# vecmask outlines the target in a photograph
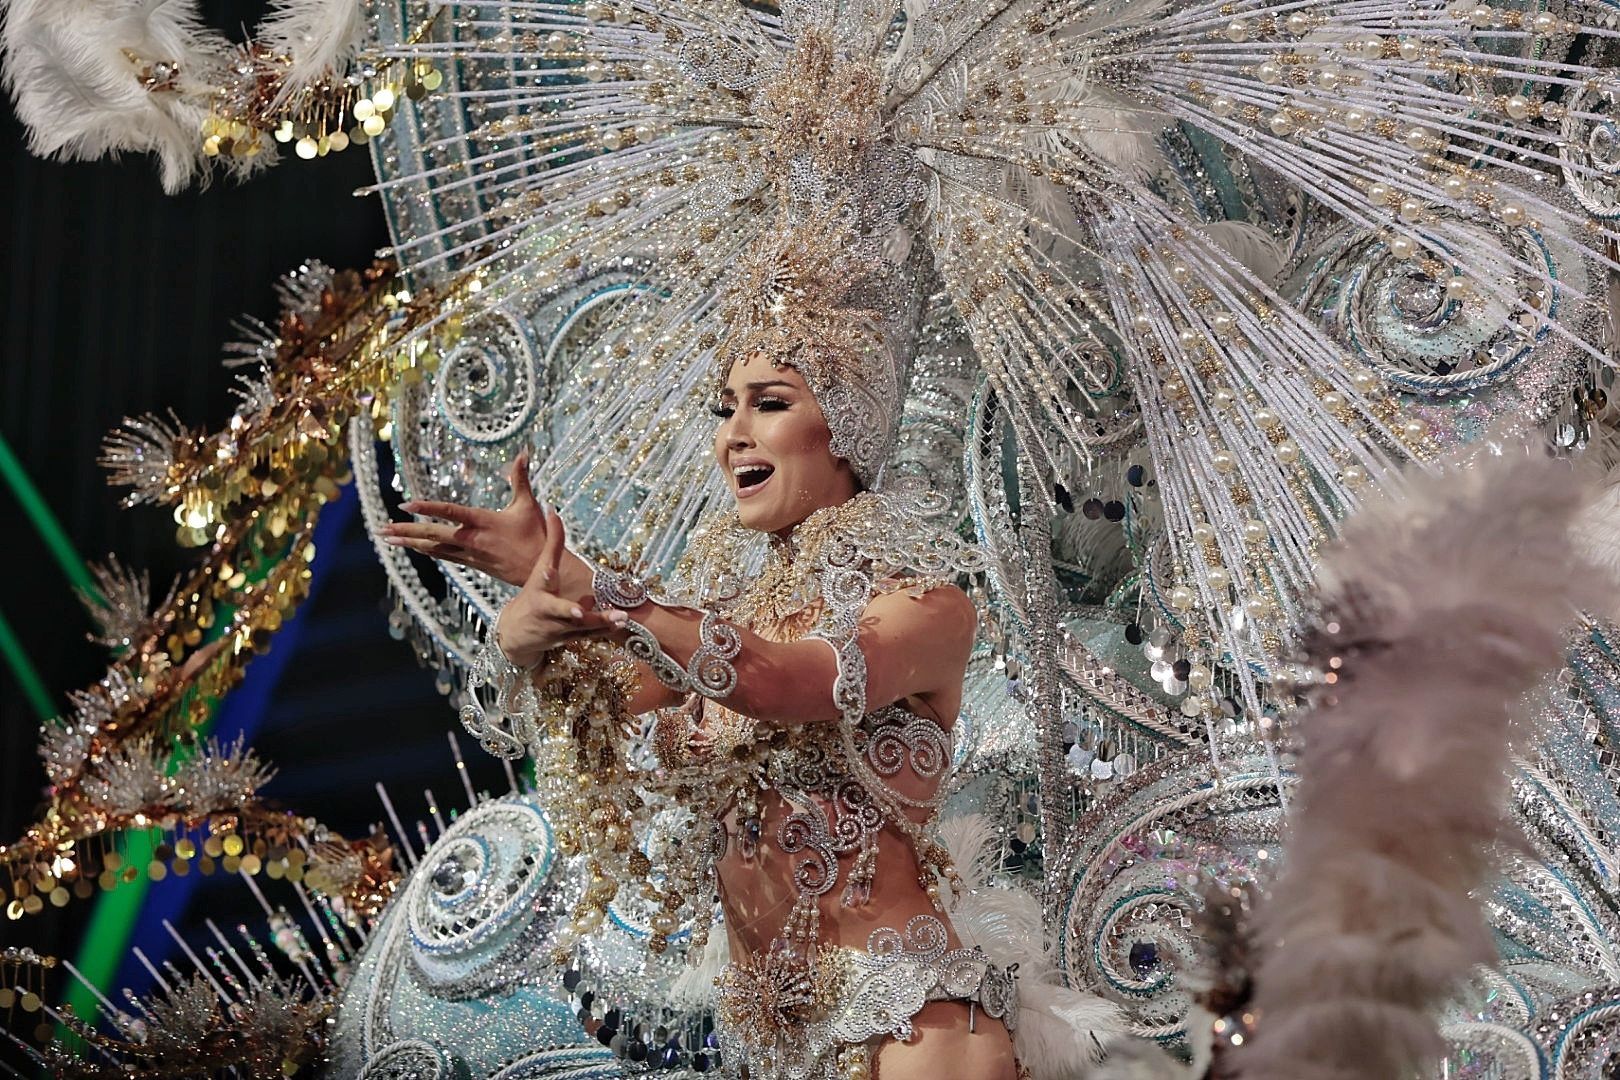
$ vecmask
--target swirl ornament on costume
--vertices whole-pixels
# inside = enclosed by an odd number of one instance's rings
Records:
[[[591,422],[590,412],[558,403],[559,390],[586,399],[598,391],[585,357],[601,347],[602,317],[623,294],[644,290],[633,265],[608,268],[590,278],[559,284],[539,298],[524,319],[502,309],[476,320],[445,355],[433,379],[400,386],[393,405],[394,488],[410,497],[497,508],[508,500],[507,471],[518,452],[527,448],[542,456],[576,424]],[[454,566],[441,567],[451,588],[448,596],[435,596],[405,551],[376,544],[397,605],[389,624],[396,637],[410,633],[420,657],[444,670],[439,687],[447,694],[474,663],[479,623],[490,624],[506,598],[500,583]],[[374,533],[390,517],[375,450],[369,445],[352,453],[368,529]],[[623,515],[595,514],[589,531],[573,539],[614,546],[627,526]],[[585,500],[597,493],[576,490],[572,495]],[[350,441],[370,440],[369,428]]]
[[[933,721],[898,710],[886,710],[878,714],[889,720],[873,728],[865,744],[865,755],[874,772],[885,777],[892,777],[908,766],[917,776],[928,779],[938,776],[950,760],[951,752],[950,740]]]
[[[931,962],[943,955],[948,945],[948,936],[945,926],[939,919],[925,915],[911,917],[902,932],[893,928],[883,927],[873,931],[868,938],[866,951],[875,962],[885,966],[906,959]]]
[[[686,671],[693,688],[704,696],[719,699],[727,697],[737,686],[737,673],[730,661],[740,654],[743,640],[737,629],[721,620],[711,612],[705,612],[699,626],[699,646],[689,660]]]
[[[783,796],[786,801],[806,808],[785,817],[778,829],[778,847],[785,854],[792,856],[804,852],[804,856],[793,863],[793,880],[801,894],[821,896],[830,890],[838,879],[838,863],[826,814],[817,803],[804,794],[783,790]]]
[[[516,801],[484,804],[457,819],[418,868],[402,902],[410,929],[413,961],[424,979],[437,993],[464,996],[506,986],[537,951],[548,930],[547,920],[536,917],[556,856],[551,827],[539,809]]]
[[[1070,842],[1047,871],[1067,878],[1056,946],[1067,986],[1093,986],[1125,1007],[1139,1033],[1170,1042],[1182,1038],[1191,997],[1184,975],[1198,966],[1201,953],[1190,915],[1201,905],[1201,890],[1213,881],[1252,880],[1278,842],[1281,816],[1274,768],[1260,744],[1235,742],[1222,747],[1220,776],[1210,773],[1208,760],[1184,751],[1161,759],[1129,776],[1070,830]]]
[[[445,434],[477,444],[501,444],[529,431],[541,403],[544,376],[536,357],[533,336],[520,322],[502,312],[481,319],[463,331],[461,338],[442,358],[433,389],[436,418],[448,426]],[[440,443],[442,435],[430,441]]]
[[[1469,398],[1457,407],[1473,411],[1464,439],[1490,423],[1482,408],[1515,412],[1525,423],[1540,423],[1564,400],[1587,360],[1575,345],[1553,329],[1553,323],[1583,324],[1577,300],[1591,288],[1585,256],[1532,228],[1459,220],[1448,220],[1443,244],[1437,234],[1427,238],[1431,253],[1384,233],[1352,232],[1339,237],[1313,267],[1302,298],[1375,377],[1424,404],[1441,403],[1494,388],[1510,390],[1485,405]],[[1463,266],[1473,265],[1463,248],[1487,247],[1513,252],[1512,277],[1490,282],[1488,288],[1468,278]],[[1515,296],[1521,305],[1516,311],[1503,299]],[[1440,416],[1431,408],[1424,417]]]
[[[545,963],[554,892],[551,830],[538,807],[525,796],[483,802],[463,814],[426,852],[369,937],[350,978],[336,1000],[325,1075],[337,1080],[357,1077],[448,1080],[491,1076],[520,1059],[551,1060],[559,1067],[617,1067],[611,1053],[586,1035],[568,1004],[553,991],[557,973]],[[556,900],[557,914],[566,915],[566,901]]]
[[[624,610],[632,609],[646,603],[649,597],[648,589],[640,580],[629,574],[616,572],[606,568],[598,567],[593,572],[593,595],[598,608],[618,608]]]
[[[1582,86],[1570,89],[1559,104],[1562,109],[1560,156],[1566,185],[1582,207],[1594,216],[1609,220],[1620,218],[1620,111],[1614,91]]]
[[[834,781],[831,839],[835,850],[841,853],[853,849],[882,826],[883,814],[862,784],[851,778]]]

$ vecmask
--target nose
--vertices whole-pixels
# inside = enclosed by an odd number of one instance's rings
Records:
[[[734,451],[746,449],[754,445],[744,409],[739,408],[723,422],[720,431],[721,440],[729,450]]]

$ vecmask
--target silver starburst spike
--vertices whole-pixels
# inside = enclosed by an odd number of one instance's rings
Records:
[[[91,563],[89,568],[95,581],[95,589],[79,588],[75,591],[97,627],[89,636],[91,640],[120,654],[128,650],[151,617],[151,594],[149,574],[124,566],[115,555],[109,555],[105,563]]]
[[[74,716],[42,726],[38,751],[48,779],[54,784],[69,780],[83,770],[90,747],[98,726]]]
[[[109,484],[133,488],[123,501],[125,507],[158,502],[171,492],[173,484],[171,477],[177,463],[177,450],[184,441],[193,438],[192,433],[171,412],[167,418],[152,414],[126,418],[119,427],[105,437],[98,462],[109,472]]]
[[[333,284],[336,272],[332,267],[318,260],[310,260],[301,264],[292,271],[282,276],[276,287],[276,296],[284,314],[313,315],[320,310],[323,295]]]
[[[238,418],[257,418],[266,416],[276,402],[276,395],[270,384],[271,371],[267,364],[262,364],[253,374],[238,374],[230,391],[240,400],[236,415],[232,420],[233,427]]]
[[[274,361],[281,340],[276,331],[262,320],[248,315],[242,315],[232,321],[232,331],[237,339],[225,345],[222,365],[228,368],[256,365],[263,367]]]
[[[205,741],[194,754],[181,761],[170,778],[177,806],[192,814],[237,809],[253,798],[259,789],[275,775],[275,770],[258,758],[239,735],[233,743],[223,744],[213,738]]]
[[[113,817],[125,817],[156,806],[168,804],[172,784],[167,774],[168,755],[149,739],[140,739],[129,745],[115,749],[94,765],[80,782],[80,789],[91,806]]]

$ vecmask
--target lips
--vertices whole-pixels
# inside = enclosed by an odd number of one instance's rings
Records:
[[[762,461],[732,461],[732,473],[738,499],[747,498],[759,493],[769,481],[774,472],[774,467]]]

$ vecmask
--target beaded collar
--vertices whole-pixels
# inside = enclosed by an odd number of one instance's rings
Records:
[[[831,620],[869,602],[874,582],[904,578],[925,587],[937,586],[962,573],[974,573],[984,568],[981,552],[938,522],[948,500],[918,486],[900,485],[887,492],[863,492],[838,505],[818,509],[783,538],[743,527],[735,509],[715,512],[697,526],[673,574],[668,594],[672,602],[702,608],[761,632],[814,625],[822,635]]]

